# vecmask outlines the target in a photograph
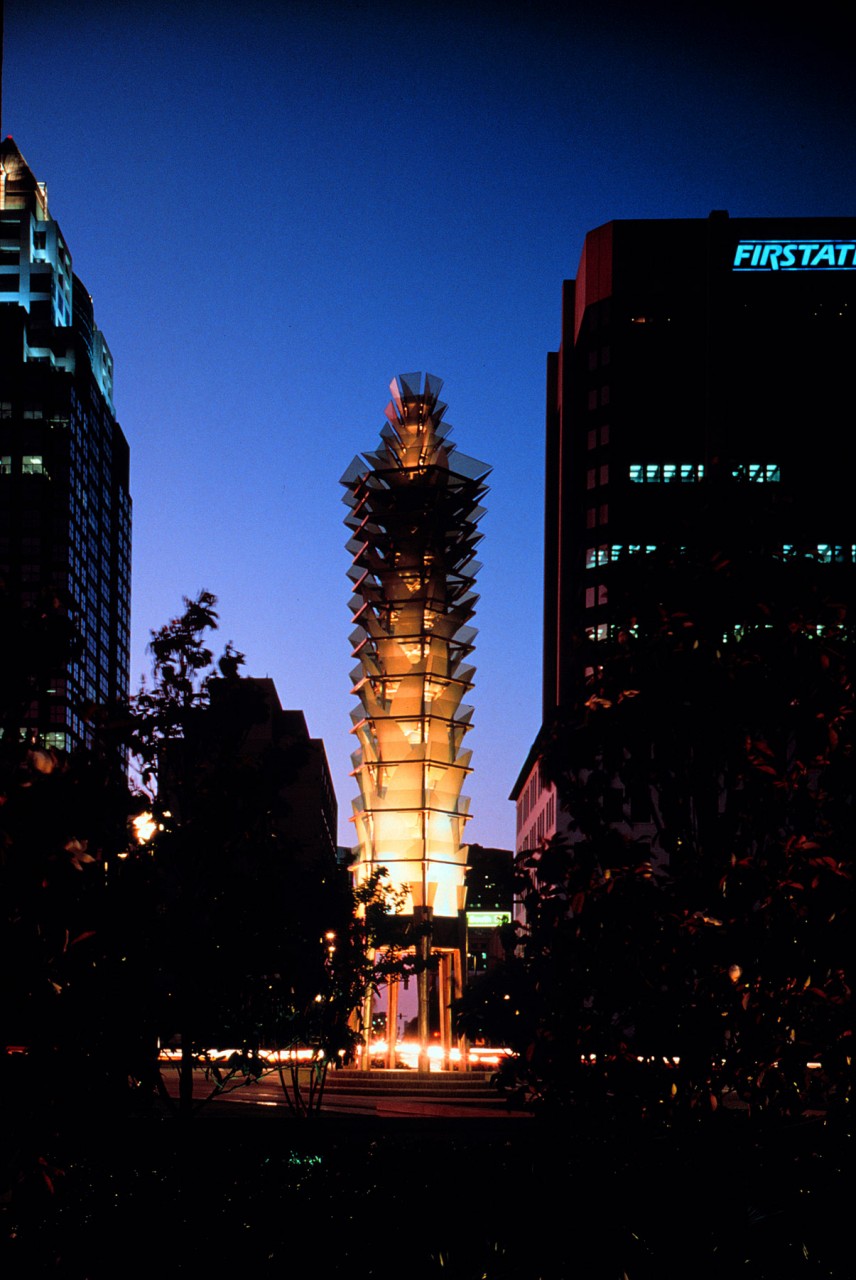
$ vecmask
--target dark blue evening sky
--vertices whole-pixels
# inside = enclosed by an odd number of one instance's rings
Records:
[[[539,725],[545,352],[558,345],[561,281],[575,273],[585,231],[615,217],[704,217],[715,207],[743,216],[854,213],[854,87],[841,3],[813,5],[797,21],[766,5],[681,9],[665,4],[527,5],[307,4],[29,3],[7,0],[3,122],[50,193],[50,200],[115,358],[117,411],[131,446],[134,509],[134,686],[147,666],[147,636],[203,586],[220,596],[222,635],[248,654],[248,673],[274,677],[284,705],[304,708],[311,732],[325,738],[340,806],[340,840],[350,843],[348,586],[340,476],[356,453],[375,448],[392,375],[421,368],[441,376],[458,447],[492,464],[477,622],[472,841],[512,846],[515,816],[506,798]]]

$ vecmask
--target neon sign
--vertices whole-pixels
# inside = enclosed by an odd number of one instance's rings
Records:
[[[795,241],[773,240],[740,240],[736,248],[733,264],[733,271],[748,271],[856,270],[856,240],[835,240]]]
[[[506,911],[474,911],[466,912],[468,926],[472,928],[497,928],[510,922],[510,913]]]

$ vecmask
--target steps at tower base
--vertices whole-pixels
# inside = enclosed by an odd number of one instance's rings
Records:
[[[346,1093],[350,1095],[367,1097],[392,1096],[436,1101],[498,1102],[501,1096],[490,1083],[493,1072],[484,1071],[462,1072],[421,1072],[413,1070],[385,1069],[365,1070],[347,1068],[327,1073],[324,1094]]]

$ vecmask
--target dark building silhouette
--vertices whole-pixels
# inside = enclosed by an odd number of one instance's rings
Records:
[[[241,686],[251,686],[258,695],[255,721],[242,736],[240,754],[249,758],[276,751],[282,778],[273,780],[275,787],[271,815],[276,832],[285,838],[298,861],[306,866],[337,868],[339,864],[337,842],[337,804],[323,739],[310,737],[303,710],[282,709],[274,681],[270,678],[243,677]],[[228,682],[216,679],[210,686],[212,712],[216,715],[222,699],[233,686]]]
[[[548,356],[547,378],[543,726],[574,704],[602,661],[598,650],[635,625],[625,602],[643,561],[663,568],[689,558],[754,563],[761,592],[767,567],[797,563],[825,592],[852,592],[856,547],[846,433],[852,414],[852,353],[856,336],[856,218],[739,219],[715,211],[708,219],[612,222],[587,234],[576,280],[563,285],[561,348]],[[562,827],[554,789],[540,779],[540,736],[533,747],[511,794],[517,805],[517,849],[530,848]]]
[[[467,847],[466,912],[467,924],[468,971],[472,974],[483,972],[502,960],[505,954],[503,927],[512,921],[514,908],[513,851],[472,844]]]
[[[292,747],[296,762],[294,776],[283,783],[280,794],[283,807],[281,821],[301,858],[319,864],[338,865],[337,826],[337,804],[323,739],[310,737],[303,710],[282,709],[273,680],[266,678],[251,678],[262,693],[270,717],[251,731],[248,746],[260,749],[269,744]]]
[[[49,215],[46,184],[38,182],[12,139],[0,141],[0,573],[10,610],[50,607],[72,616],[78,639],[77,651],[34,690],[18,729],[50,746],[63,749],[89,744],[93,733],[85,711],[91,704],[107,705],[127,698],[129,679],[131,537],[128,445],[114,415],[112,356],[94,320],[92,299],[72,269],[72,259],[57,222]]]

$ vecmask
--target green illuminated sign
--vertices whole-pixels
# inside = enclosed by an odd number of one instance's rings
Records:
[[[468,911],[467,916],[468,926],[472,928],[496,928],[509,923],[511,918],[509,912],[495,911]]]

